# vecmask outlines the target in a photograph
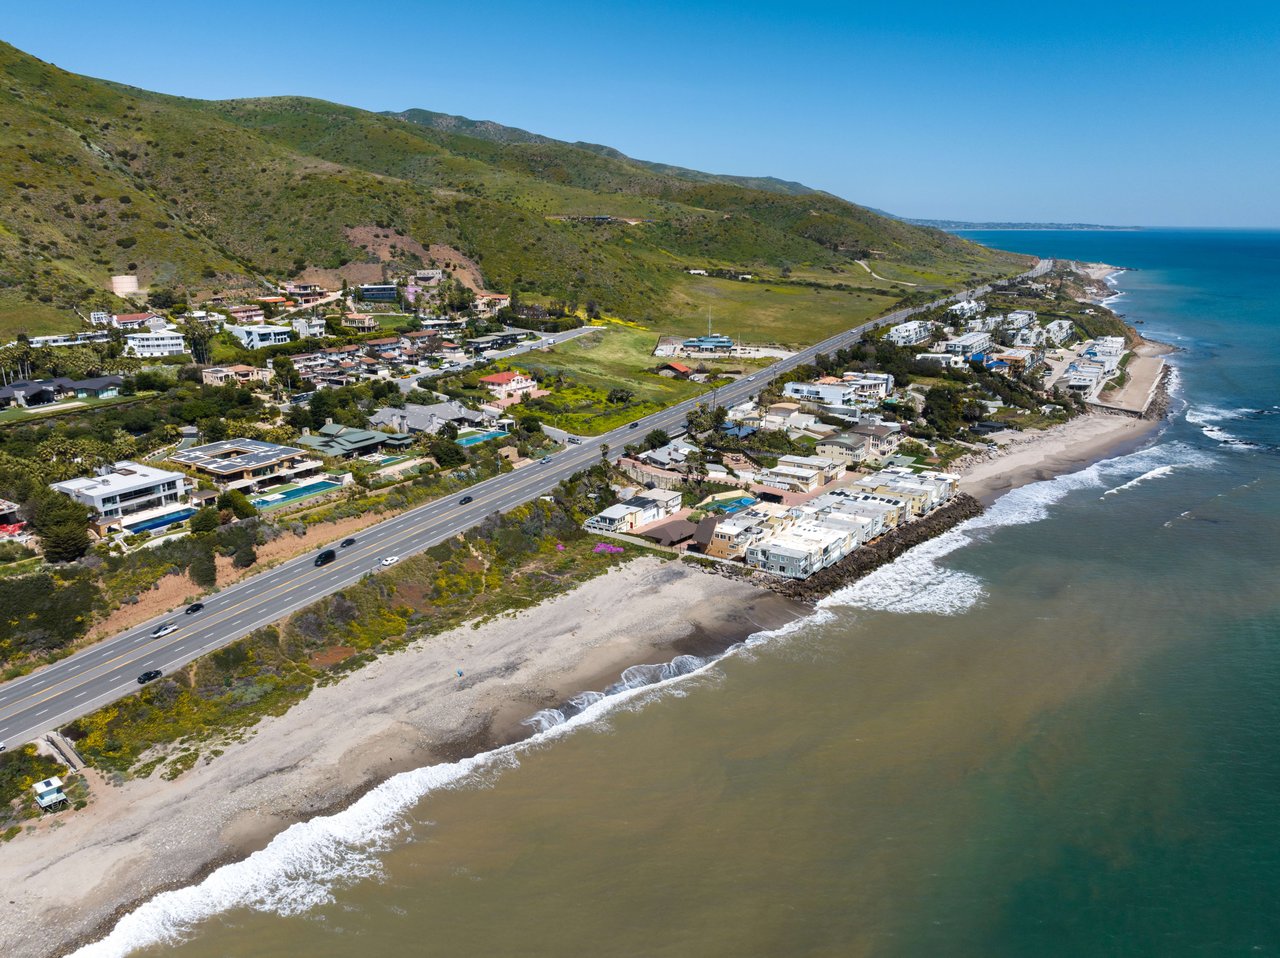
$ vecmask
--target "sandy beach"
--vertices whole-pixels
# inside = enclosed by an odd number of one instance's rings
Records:
[[[768,592],[679,563],[641,557],[535,609],[423,639],[403,651],[387,655],[337,683],[319,689],[285,715],[262,721],[247,739],[172,781],[140,778],[115,787],[94,775],[89,808],[42,822],[38,830],[2,845],[6,907],[0,911],[0,935],[11,958],[65,954],[71,946],[105,931],[111,919],[162,890],[191,883],[220,863],[244,858],[293,823],[340,808],[397,772],[462,758],[529,734],[520,721],[581,691],[605,689],[630,665],[667,662],[677,655],[715,653],[753,633],[782,626],[805,610]]]
[[[962,475],[960,488],[988,505],[1006,492],[1024,485],[1081,469],[1096,461],[1129,451],[1146,439],[1159,425],[1159,420],[1138,418],[1120,414],[1093,413],[1079,416],[1062,425],[1039,431],[1029,431],[998,438],[996,451],[965,457],[953,469]]]
[[[778,628],[802,614],[806,608],[753,585],[674,562],[642,557],[531,610],[424,638],[400,652],[386,655],[335,684],[319,688],[284,716],[265,719],[247,737],[171,782],[154,777],[113,785],[90,771],[91,805],[71,815],[52,817],[1,848],[8,904],[0,914],[0,934],[13,958],[60,956],[107,931],[116,918],[163,890],[189,885],[222,864],[246,858],[292,824],[340,809],[397,773],[472,756],[530,734],[523,720],[584,690],[603,690],[634,664],[667,662],[678,654],[711,655],[755,632]],[[961,488],[987,504],[1016,487],[1078,469],[1138,446],[1158,425],[1157,421],[1096,412],[1048,430],[1013,434],[998,441],[998,449],[957,462]]]

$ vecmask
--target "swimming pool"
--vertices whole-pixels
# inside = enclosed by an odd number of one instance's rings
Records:
[[[136,524],[125,524],[124,529],[130,533],[137,533],[165,527],[185,520],[196,513],[196,509],[185,509],[177,512],[143,521]]]
[[[455,442],[459,445],[466,447],[497,438],[505,437],[509,435],[507,432],[498,430],[470,435],[456,439]]]
[[[269,509],[278,507],[305,497],[312,496],[340,487],[340,483],[326,480],[322,480],[293,488],[286,491],[252,499],[251,503],[259,509]]]
[[[719,511],[729,515],[750,507],[758,501],[754,497],[744,497],[728,500],[722,500],[709,507],[709,511]]]

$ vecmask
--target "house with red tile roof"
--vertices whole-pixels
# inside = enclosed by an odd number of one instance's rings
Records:
[[[481,377],[479,381],[486,388],[498,399],[521,398],[537,389],[536,381],[517,370],[511,370]]]

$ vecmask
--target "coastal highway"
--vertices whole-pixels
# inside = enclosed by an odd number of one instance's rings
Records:
[[[0,684],[0,742],[13,748],[138,689],[137,675],[154,668],[166,673],[346,587],[379,570],[383,557],[416,554],[477,524],[491,513],[508,511],[554,489],[560,481],[601,459],[601,447],[607,444],[614,459],[626,444],[639,441],[649,430],[681,431],[689,411],[711,397],[703,395],[601,436],[588,438],[543,462],[481,482],[460,493],[421,506],[358,532],[354,546],[337,548],[337,560],[319,568],[313,564],[319,549],[264,571],[207,597],[203,611],[187,616],[180,610],[151,620],[21,678]],[[734,405],[756,394],[769,380],[822,354],[856,343],[867,332],[879,326],[897,323],[936,304],[987,292],[985,285],[920,307],[904,309],[836,335],[752,375],[718,389],[714,397],[720,405]],[[154,629],[171,622],[177,630],[153,639]],[[1024,276],[1041,275],[1053,261],[1042,261]]]

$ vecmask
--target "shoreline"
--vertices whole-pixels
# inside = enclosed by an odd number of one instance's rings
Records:
[[[106,934],[121,917],[162,892],[198,883],[219,868],[259,852],[293,825],[345,810],[398,773],[461,760],[531,737],[535,730],[523,722],[542,709],[557,708],[582,690],[604,691],[637,663],[667,663],[679,656],[715,657],[755,633],[781,628],[808,613],[808,608],[742,582],[709,575],[690,565],[643,556],[531,609],[427,637],[401,651],[385,655],[334,684],[321,687],[284,714],[265,719],[211,762],[202,762],[173,781],[137,778],[115,787],[92,771],[92,803],[74,815],[41,821],[36,834],[21,835],[3,846],[9,905],[0,914],[0,935],[8,944],[11,958],[63,955]]]
[[[712,660],[752,634],[779,629],[809,614],[811,606],[749,582],[678,562],[643,556],[531,609],[427,637],[323,687],[282,715],[265,719],[217,758],[199,764],[172,782],[139,778],[114,787],[92,771],[92,804],[64,820],[54,818],[2,847],[8,874],[13,876],[10,906],[0,913],[0,934],[10,945],[11,958],[64,955],[109,933],[121,917],[164,892],[197,884],[219,869],[264,849],[293,825],[340,813],[401,772],[456,762],[526,739],[536,732],[527,722],[543,709],[557,709],[582,690],[603,691],[640,663],[668,663],[680,655]],[[1136,449],[1160,426],[1160,420],[1093,412],[1042,432],[1016,434],[997,451],[959,463],[960,489],[987,506],[1007,492]],[[281,794],[289,796],[287,812],[278,809]]]
[[[1120,414],[1092,412],[1082,414],[1064,424],[1033,433],[1019,433],[999,445],[996,451],[963,457],[954,469],[961,475],[959,487],[988,507],[1006,493],[1025,485],[1081,470],[1099,461],[1132,452],[1150,437],[1162,424],[1163,418],[1146,419]]]

